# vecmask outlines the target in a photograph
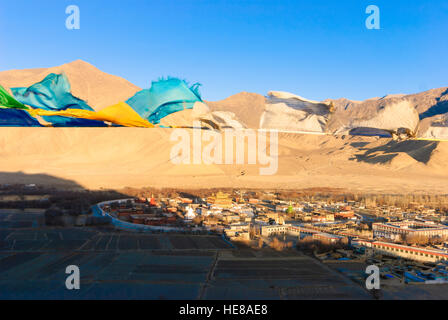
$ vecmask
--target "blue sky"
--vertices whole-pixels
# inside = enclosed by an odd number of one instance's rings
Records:
[[[315,100],[344,97],[359,100],[394,93],[412,93],[448,85],[448,0],[419,1],[411,0],[311,0],[307,1],[181,0],[129,0],[125,1],[75,0],[0,0],[0,70],[55,66],[78,59],[88,61],[103,71],[123,77],[141,87],[148,87],[151,81],[162,76],[176,76],[202,84],[201,93],[206,100],[218,100],[242,91],[265,94],[270,90],[288,91]],[[81,15],[81,30],[66,30],[66,8],[70,4],[78,5]],[[381,30],[369,30],[365,27],[366,7],[372,4],[380,8]]]

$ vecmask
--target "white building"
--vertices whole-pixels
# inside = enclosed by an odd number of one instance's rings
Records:
[[[411,221],[407,221],[384,223],[372,223],[373,234],[374,238],[385,238],[393,240],[397,240],[401,237],[412,236],[437,237],[441,237],[448,236],[448,227],[446,226],[433,223],[427,223],[413,220]]]
[[[240,239],[249,240],[250,237],[249,234],[250,225],[247,223],[240,223],[238,224],[233,224],[229,225],[229,227],[224,230],[224,232],[229,238],[233,240],[236,239]]]
[[[187,206],[189,207],[186,207],[186,213],[184,217],[185,220],[193,220],[196,216],[195,212],[194,211],[191,207]]]
[[[262,225],[260,229],[261,231],[261,235],[266,237],[270,236],[274,234],[286,234],[288,230],[287,229],[290,225],[285,224],[281,225],[276,224],[274,225]]]
[[[372,243],[372,247],[374,251],[386,255],[400,257],[412,260],[427,262],[436,262],[444,260],[448,260],[448,255],[446,251],[408,246],[385,242],[376,241]]]

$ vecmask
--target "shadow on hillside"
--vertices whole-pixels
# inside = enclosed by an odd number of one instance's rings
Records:
[[[391,141],[384,145],[373,148],[368,148],[360,147],[359,150],[365,152],[357,154],[349,160],[355,160],[372,164],[383,164],[390,161],[400,153],[405,153],[417,161],[426,164],[430,160],[431,154],[440,142],[432,141],[411,140],[401,141],[402,142]]]
[[[351,145],[352,147],[360,149],[364,147],[369,144],[371,143],[369,142],[354,142],[350,143],[350,147]]]
[[[426,118],[438,115],[447,113],[448,111],[448,101],[440,101],[440,98],[436,98],[437,102],[436,104],[432,106],[424,112],[420,114],[420,120],[422,120]],[[448,93],[448,88],[447,90],[440,96],[447,95]]]
[[[350,130],[349,134],[353,136],[373,136],[391,138],[392,136],[389,132],[380,129],[367,127],[357,127]]]
[[[328,116],[329,112],[329,107],[326,105],[322,103],[318,104],[313,104],[305,103],[301,101],[294,99],[285,99],[272,96],[269,98],[271,104],[277,104],[282,103],[293,109],[301,111],[304,111],[308,113],[313,114],[320,116]]]
[[[0,172],[0,185],[30,185],[34,184],[38,186],[53,187],[62,187],[63,189],[78,190],[84,190],[84,187],[74,181],[46,174],[27,174],[23,172]]]
[[[46,174],[28,174],[21,172],[0,172],[0,209],[6,210],[7,216],[0,216],[0,228],[24,228],[39,227],[44,225],[51,226],[60,226],[64,227],[94,225],[107,225],[109,221],[100,217],[91,216],[91,206],[100,202],[111,200],[116,200],[130,197],[126,194],[113,190],[89,190],[74,181],[53,176]],[[37,209],[44,214],[40,216],[35,215],[27,216],[24,211],[28,209],[33,210]],[[20,210],[13,216],[9,218],[9,209]],[[84,220],[77,221],[77,216],[85,216]],[[12,219],[12,221],[6,221],[5,218]]]

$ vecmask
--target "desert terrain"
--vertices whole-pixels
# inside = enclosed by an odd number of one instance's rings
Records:
[[[283,133],[282,123],[301,113],[297,124],[307,127],[307,121],[316,120],[316,115],[309,112],[310,103],[295,99],[293,105],[297,110],[288,109],[289,100],[271,100],[259,94],[242,92],[220,101],[206,102],[214,119],[235,123],[244,128],[258,130],[266,119],[279,126],[278,147],[278,169],[274,175],[260,175],[261,164],[174,164],[170,153],[175,143],[169,139],[175,129],[161,128],[146,129],[140,128],[110,127],[106,128],[0,127],[0,184],[27,183],[72,186],[76,184],[89,189],[134,187],[213,188],[223,187],[277,189],[300,189],[314,187],[343,188],[352,191],[379,193],[422,193],[445,194],[448,189],[448,142],[439,139],[433,140],[433,135],[441,134],[441,139],[448,132],[443,122],[447,115],[448,88],[440,88],[413,95],[391,95],[359,102],[346,99],[328,99],[318,104],[331,104],[332,114],[319,118],[323,130],[317,134]],[[102,72],[87,62],[78,60],[58,67],[7,71],[0,72],[0,84],[7,88],[30,85],[43,79],[47,74],[65,72],[70,80],[73,95],[85,100],[96,110],[127,99],[140,89],[125,79]],[[386,137],[350,135],[350,130],[362,125],[376,126],[386,129],[407,126],[414,134],[414,138],[398,141]],[[186,110],[167,117],[173,123],[180,121],[184,124],[190,121],[191,110]],[[286,116],[280,111],[285,109],[290,113]],[[285,123],[284,128],[291,128],[291,123]],[[184,129],[191,135],[192,129]],[[305,109],[298,110],[304,103]]]
[[[52,184],[56,182],[41,173],[73,181],[88,189],[134,187],[180,187],[189,188],[222,187],[275,189],[299,189],[311,187],[325,187],[344,188],[352,191],[405,193],[416,192],[440,194],[448,190],[448,172],[445,165],[448,154],[448,142],[410,140],[397,142],[387,138],[348,136],[308,135],[280,133],[278,140],[278,172],[273,175],[259,175],[260,164],[227,165],[223,164],[174,164],[171,160],[170,152],[175,143],[169,139],[173,129],[113,128],[0,128],[0,181],[5,184],[25,183]]]

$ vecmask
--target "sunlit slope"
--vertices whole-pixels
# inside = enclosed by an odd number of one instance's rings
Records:
[[[48,68],[44,68],[17,70],[0,71],[0,84],[6,88],[17,87],[28,87],[42,80],[50,73],[57,73],[55,74],[65,73],[70,81],[71,87],[71,91],[74,96],[86,101],[94,110],[99,110],[103,108],[128,99],[141,89],[121,77],[108,74],[100,70],[87,62],[81,60],[78,60],[59,66]]]
[[[448,190],[448,173],[444,166],[448,160],[448,143],[442,142],[409,140],[400,142],[370,137],[341,137],[286,134],[279,134],[278,169],[275,175],[260,175],[260,163],[252,165],[247,164],[195,164],[192,157],[190,163],[176,165],[172,160],[172,148],[179,141],[169,141],[174,129],[102,128],[0,128],[0,172],[1,183],[16,183],[13,173],[3,177],[1,173],[23,172],[27,174],[42,173],[73,181],[87,188],[121,188],[126,186],[141,187],[145,186],[195,188],[219,187],[292,189],[312,187],[333,187],[370,192],[419,192],[444,193]],[[51,180],[40,179],[37,183],[52,184]],[[188,134],[192,137],[192,130],[187,130]],[[194,152],[192,144],[189,151]],[[203,142],[203,148],[208,144]]]

